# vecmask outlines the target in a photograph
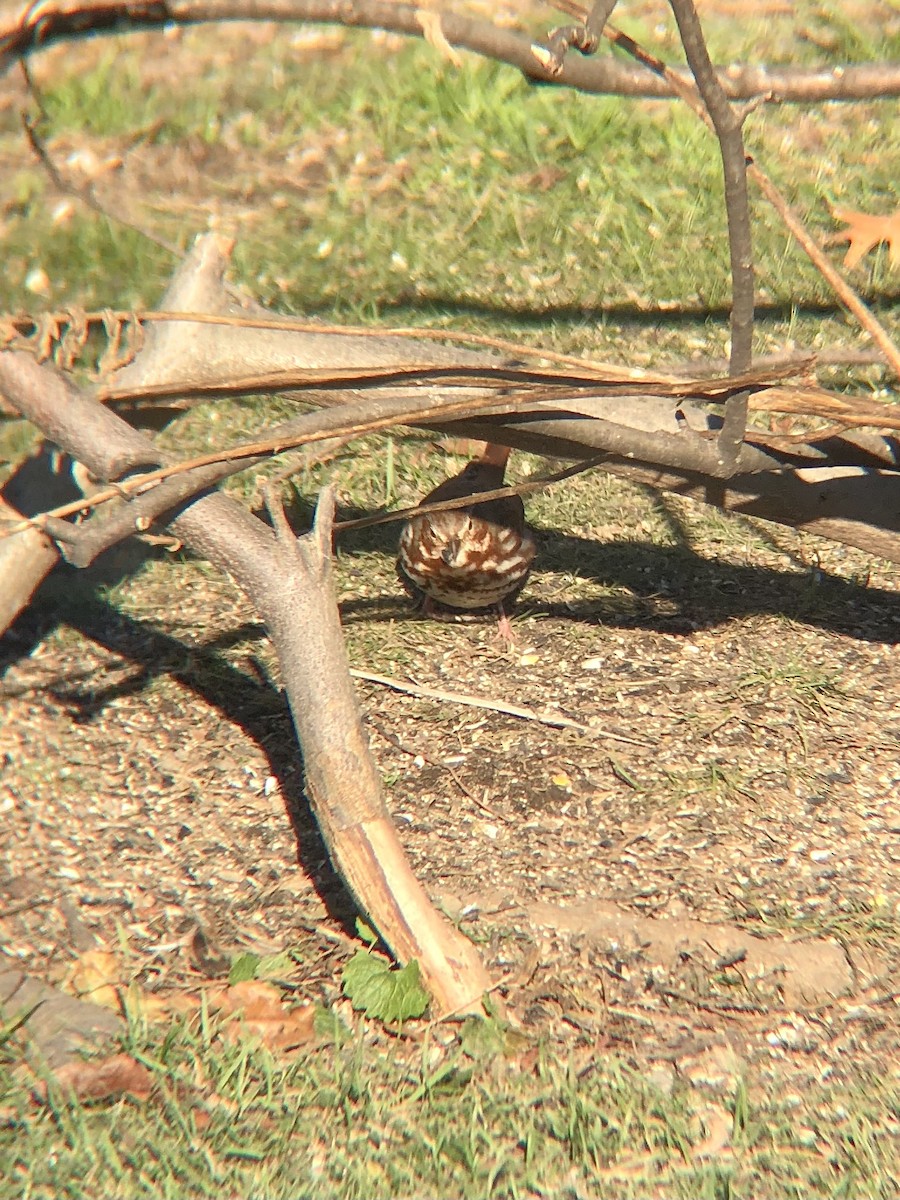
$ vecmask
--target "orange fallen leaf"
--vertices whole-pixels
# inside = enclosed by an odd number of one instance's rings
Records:
[[[128,1054],[118,1054],[99,1061],[72,1061],[54,1072],[53,1079],[58,1086],[80,1100],[97,1100],[127,1092],[143,1099],[149,1095],[153,1083],[151,1073]],[[40,1090],[41,1099],[46,1099],[46,1089],[43,1085]]]
[[[281,992],[274,984],[258,980],[245,980],[230,986],[210,990],[207,994],[210,1009],[229,1015],[241,1012],[252,1018],[264,1018],[280,1015],[282,1008]]]
[[[82,954],[69,972],[63,985],[65,989],[79,998],[115,1011],[120,1011],[120,990],[122,986],[119,962],[114,954],[108,951],[93,949]]]
[[[92,949],[82,954],[67,974],[62,988],[80,999],[116,1012],[124,1012],[151,1022],[158,1022],[166,1019],[174,1007],[168,999],[147,992],[134,981],[129,982],[122,963],[111,951]]]
[[[138,1018],[151,1023],[160,1023],[166,1021],[177,1008],[171,997],[165,997],[148,992],[133,981],[122,995],[124,1008],[129,1017]]]
[[[709,1106],[702,1114],[704,1129],[704,1138],[693,1147],[694,1157],[699,1159],[717,1157],[728,1151],[733,1129],[733,1116],[720,1107]]]
[[[314,1005],[307,1004],[295,1009],[288,1008],[282,1000],[280,991],[272,984],[256,980],[246,980],[227,988],[214,990],[208,993],[209,1008],[229,1018],[224,1031],[225,1036],[235,1039],[247,1033],[257,1036],[266,1047],[272,1050],[289,1050],[312,1040],[314,1033]]]
[[[832,209],[833,216],[847,225],[846,229],[833,235],[831,242],[848,241],[849,245],[844,261],[844,266],[851,269],[859,263],[866,253],[882,242],[888,242],[890,265],[895,268],[900,267],[900,208],[892,216],[881,216],[853,210]]]

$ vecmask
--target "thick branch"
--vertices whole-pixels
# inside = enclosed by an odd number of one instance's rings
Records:
[[[600,468],[662,491],[670,491],[743,515],[760,517],[859,548],[890,561],[900,562],[900,475],[897,471],[875,470],[851,464],[843,466],[828,464],[732,476],[723,489],[719,480],[699,471],[666,469],[651,461],[640,461],[639,456],[609,456]],[[488,418],[434,426],[436,432],[495,441],[535,453],[580,459],[598,448],[588,445],[594,426],[564,420],[543,422],[538,426],[504,423],[501,428]]]
[[[802,469],[775,477],[761,475],[732,477],[713,501],[715,506],[737,514],[769,519],[830,540],[861,549],[867,553],[900,564],[900,477],[896,473],[871,471],[850,467],[842,470],[817,468]],[[708,481],[690,473],[662,472],[651,466],[627,463],[606,463],[603,469],[649,487],[707,503],[710,499]],[[875,513],[879,516],[877,526],[870,522]]]
[[[383,0],[179,0],[100,0],[94,4],[73,0],[62,1],[32,6],[0,29],[0,71],[42,46],[90,34],[119,33],[129,29],[161,29],[171,24],[184,25],[221,21],[319,22],[386,30],[420,38],[424,34],[420,6]],[[669,98],[677,94],[671,83],[642,69],[610,58],[591,59],[569,56],[559,72],[546,69],[531,37],[458,14],[442,13],[440,20],[444,36],[451,45],[515,66],[531,79],[576,88],[585,92]],[[794,69],[734,65],[716,70],[721,84],[730,98],[749,100],[764,94],[777,102],[817,103],[828,100],[858,100],[900,95],[900,66],[892,63],[863,66],[841,65],[826,68]],[[691,82],[688,72],[678,72],[684,82]]]
[[[279,658],[310,779],[310,798],[335,866],[386,941],[401,959],[417,958],[439,1012],[476,1008],[490,983],[472,945],[434,911],[410,869],[385,808],[376,769],[366,744],[352,690],[326,555],[314,535],[298,550],[277,541],[268,527],[225,496],[215,492],[193,502],[171,522],[171,530],[195,552],[230,573],[251,598],[269,628]],[[88,466],[95,475],[108,478],[119,461],[154,460],[153,445],[140,433],[25,353],[0,353],[0,389],[39,429],[54,428],[54,439]]]
[[[58,455],[47,444],[20,463],[0,489],[0,534],[6,534],[8,523],[15,525],[30,521],[48,508],[67,502],[80,493],[70,471],[61,468]],[[15,535],[0,536],[0,637],[28,605],[35,591],[59,559],[59,548],[40,530],[34,526],[25,525]]]
[[[8,629],[20,613],[28,606],[36,589],[59,559],[59,551],[53,542],[37,528],[31,527],[0,541],[0,635]],[[21,520],[23,516],[0,495],[0,522]]]
[[[704,407],[684,399],[582,394],[563,402],[533,404],[511,417],[458,421],[424,410],[436,402],[412,386],[397,389],[400,395],[363,398],[347,407],[345,395],[324,392],[302,397],[315,403],[342,406],[328,414],[308,414],[278,427],[276,436],[289,441],[291,434],[345,428],[375,401],[381,413],[398,415],[409,400],[423,407],[422,425],[506,443],[526,450],[578,459],[589,458],[602,451],[644,466],[661,478],[674,478],[672,472],[686,472],[709,501],[718,422]],[[250,367],[264,374],[288,365],[323,369],[332,362],[348,370],[376,363],[385,367],[405,361],[433,362],[440,347],[399,338],[343,336],[314,329],[233,328],[209,324],[168,322],[149,326],[144,352],[116,378],[119,394],[164,379],[198,378],[211,385]],[[762,473],[758,483],[743,489],[767,498],[755,512],[786,524],[807,527],[818,515],[816,494],[801,490],[807,506],[798,508],[796,495],[778,503],[780,472],[811,462],[823,467],[896,465],[893,439],[872,436],[860,447],[849,436],[814,445],[786,445],[785,450],[744,446],[738,474]],[[71,561],[84,565],[108,546],[189,500],[199,490],[253,463],[252,458],[236,462],[220,461],[188,475],[174,476],[154,490],[72,530],[65,551]],[[175,276],[166,296],[166,307],[232,312],[234,308],[221,283],[231,245],[209,234],[199,240]],[[767,409],[808,413],[814,399],[823,417],[840,425],[862,421],[875,425],[891,423],[892,408],[819,392],[762,392],[757,402]],[[834,510],[829,518],[879,523],[888,519],[889,509],[865,502],[865,487],[853,493],[857,508],[842,514]],[[498,366],[495,356],[467,354],[455,347],[446,361]],[[255,318],[267,315],[257,305],[250,306]],[[766,446],[765,433],[752,432]],[[862,544],[854,531],[853,545]]]

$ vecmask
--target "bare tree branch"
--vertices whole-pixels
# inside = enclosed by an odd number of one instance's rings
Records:
[[[684,398],[697,389],[719,397],[739,382],[687,381],[618,369],[608,364],[591,364],[567,400],[538,402],[537,389],[515,415],[473,418],[448,424],[437,401],[410,384],[388,397],[367,399],[356,389],[349,407],[344,393],[320,391],[307,399],[338,407],[330,414],[308,414],[271,431],[268,439],[167,466],[162,473],[177,472],[143,493],[160,472],[128,479],[98,497],[133,496],[79,526],[49,523],[46,529],[61,540],[69,561],[84,566],[105,548],[168,515],[204,488],[261,460],[236,456],[292,444],[292,438],[333,437],[335,429],[360,431],[359,418],[371,417],[373,400],[381,417],[399,419],[417,412],[421,423],[444,432],[467,434],[562,457],[585,458],[603,450],[623,469],[629,460],[636,473],[681,481],[665,471],[688,471],[695,488],[705,479],[704,499],[709,501],[716,422],[702,406]],[[268,382],[278,388],[312,379],[348,384],[399,370],[405,359],[425,363],[436,349],[421,341],[394,338],[384,333],[359,337],[345,328],[273,319],[258,309],[240,316],[208,314],[151,324],[145,350],[106,396],[164,395],[179,404],[195,370],[206,383],[224,389],[221,377],[250,363],[263,371],[246,385],[261,388],[273,365],[316,363],[316,371],[277,372]],[[751,496],[748,510],[799,527],[822,516],[820,495],[829,496],[828,475],[819,475],[818,490],[802,489],[780,508],[777,499],[781,472],[808,464],[827,469],[848,466],[897,466],[895,439],[871,435],[863,442],[845,435],[807,443],[754,430],[742,458],[740,495]],[[890,406],[811,389],[775,388],[757,394],[753,406],[808,416],[813,413],[843,427],[861,423],[900,430],[900,412]],[[172,281],[166,304],[231,307],[221,279],[231,245],[211,235],[201,238]],[[454,351],[448,355],[445,376],[463,359],[479,361],[479,367],[465,367],[477,398],[478,380],[487,381],[499,360]],[[852,497],[854,508],[843,516],[878,523],[885,508],[866,501],[868,483],[862,480]],[[642,387],[673,394],[677,399],[630,396],[639,386],[628,379],[643,374]],[[516,379],[575,380],[578,376],[549,372],[526,373],[517,368]],[[96,497],[52,510],[57,517],[97,504]],[[158,369],[174,381],[159,390],[147,385]],[[618,393],[591,377],[595,371],[618,380]],[[336,373],[317,366],[335,360],[346,365]],[[366,365],[373,359],[387,366],[375,371]],[[839,486],[835,495],[848,502],[847,490]],[[748,480],[752,472],[762,472],[759,482]],[[862,544],[855,526],[853,544]]]
[[[0,541],[0,634],[10,627],[19,614],[28,606],[37,587],[59,560],[59,551],[47,535],[38,528],[32,526],[21,530],[13,537]],[[0,528],[3,522],[17,523],[25,519],[22,513],[15,509],[0,494]]]
[[[315,532],[298,542],[292,536],[275,537],[267,526],[225,496],[215,492],[195,500],[171,521],[171,530],[196,552],[232,575],[254,603],[267,626],[276,649],[303,752],[308,794],[335,867],[399,959],[417,958],[438,1012],[477,1010],[490,982],[472,945],[433,909],[407,862],[384,805],[378,774],[363,733],[348,668],[330,573],[330,502],[326,497],[324,515]],[[39,428],[53,427],[55,439],[99,477],[107,477],[123,461],[153,461],[156,452],[146,437],[25,353],[0,353],[0,389]]]
[[[731,339],[730,369],[734,375],[748,368],[752,360],[754,304],[754,281],[750,213],[741,118],[733,110],[712,66],[693,0],[670,0],[687,58],[696,83],[696,92],[678,80],[672,80],[675,88],[718,137],[722,159],[732,278]],[[553,69],[562,70],[566,50],[572,45],[584,54],[594,53],[615,1],[602,0],[587,15],[579,4],[565,2],[559,6],[572,13],[586,16],[584,25],[557,30],[551,37],[549,47]],[[748,396],[740,393],[727,400],[724,422],[718,438],[718,474],[726,478],[737,470],[737,459],[746,431]],[[639,60],[665,78],[672,74],[660,60],[640,50]],[[612,27],[605,30],[612,41],[622,36]]]
[[[732,281],[730,370],[734,375],[747,370],[751,364],[754,314],[754,275],[747,174],[741,119],[733,110],[712,66],[693,0],[670,0],[687,58],[718,140],[722,158]],[[725,411],[725,418],[718,442],[721,474],[726,477],[734,474],[746,430],[748,397],[744,392],[729,399]]]
[[[640,465],[643,470],[678,469],[697,483],[704,480],[706,501],[711,499],[710,487],[717,476],[715,443],[701,438],[709,416],[701,406],[682,403],[660,429],[654,412],[643,428],[629,396],[584,396],[447,422],[441,418],[465,410],[485,413],[481,399],[458,401],[453,397],[379,398],[336,407],[324,412],[310,413],[274,428],[265,439],[167,465],[129,478],[82,501],[75,501],[50,513],[55,518],[120,496],[135,498],[77,528],[45,521],[42,525],[62,542],[66,558],[82,567],[114,543],[151,524],[223,478],[261,460],[260,453],[333,437],[336,430],[345,435],[410,420],[451,433],[462,433],[541,452],[581,458],[591,448]],[[805,444],[772,453],[745,444],[741,452],[743,487],[762,498],[754,511],[797,527],[830,515],[890,526],[892,509],[882,501],[875,475],[856,469],[859,484],[850,492],[844,485],[845,470],[826,459],[814,490],[786,488],[787,468],[792,460],[824,460],[826,455]],[[620,415],[630,425],[618,424],[600,416],[603,412]],[[841,413],[842,397],[831,398],[837,416]],[[765,477],[758,485],[748,483],[751,475]],[[780,507],[776,496],[784,489],[785,501]],[[692,421],[697,433],[688,437]]]
[[[188,25],[220,21],[318,22],[385,30],[415,37],[423,37],[425,24],[420,6],[384,0],[136,0],[59,0],[32,5],[0,27],[0,73],[19,58],[54,42],[93,34],[120,33],[129,29],[162,29],[171,24]],[[439,27],[448,44],[518,67],[530,79],[572,87],[585,92],[666,98],[676,95],[670,81],[607,57],[600,59],[568,58],[559,72],[545,65],[547,50],[528,36],[456,13],[441,13]],[[764,94],[774,102],[814,103],[830,100],[858,100],[900,95],[900,64],[888,63],[862,66],[846,65],[807,69],[731,65],[716,71],[728,98],[749,100]],[[684,83],[691,84],[688,72],[678,72]]]
[[[850,310],[861,326],[875,341],[895,375],[900,379],[900,353],[886,330],[831,263],[821,245],[808,230],[769,177],[757,163],[751,161],[746,164],[747,174],[757,185],[782,218],[789,231],[832,288],[839,299]],[[607,27],[607,36],[639,61],[669,81],[673,88],[704,120],[709,120],[698,101],[694,90],[686,86],[678,74],[621,32]],[[574,1],[565,0],[567,10],[584,10]]]

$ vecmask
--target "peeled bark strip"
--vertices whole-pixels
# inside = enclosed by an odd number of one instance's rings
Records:
[[[211,493],[192,501],[170,523],[171,531],[195,552],[227,571],[246,592],[268,626],[284,678],[304,758],[310,799],[334,865],[385,941],[402,961],[416,957],[437,1013],[476,1011],[491,982],[473,946],[434,910],[412,872],[384,804],[377,771],[363,732],[345,653],[330,572],[330,508],[313,533],[295,543],[290,534],[276,539],[269,527],[223,494]],[[114,478],[122,463],[151,462],[158,457],[149,439],[25,352],[0,353],[0,389],[24,416],[45,431],[100,479]]]
[[[358,400],[385,410],[405,396],[423,406],[419,426],[567,458],[589,458],[601,451],[609,455],[605,469],[649,485],[814,533],[900,562],[900,519],[895,438],[849,433],[820,444],[786,446],[783,452],[768,444],[765,432],[753,428],[748,436],[759,444],[743,446],[737,472],[725,489],[711,494],[718,420],[706,404],[672,397],[618,395],[604,387],[602,394],[572,395],[565,401],[537,402],[514,416],[451,419],[427,408],[440,405],[440,385],[407,384],[367,392],[361,389],[299,394],[301,400],[334,408]],[[505,365],[508,359],[406,339],[207,325],[188,321],[149,324],[143,351],[115,380],[116,391],[194,380],[197,388],[233,379],[250,368],[265,374],[287,369],[376,369],[402,363],[443,361],[463,367]],[[127,506],[91,518],[63,545],[66,558],[75,565],[85,566],[99,553],[158,515],[162,506],[180,507],[200,486],[211,486],[232,471],[252,465],[246,460],[231,465],[224,463],[171,479]],[[167,310],[231,315],[243,310],[229,294],[223,280],[232,243],[212,234],[200,238],[176,273],[162,303]],[[894,408],[818,391],[816,412],[837,423],[896,424]],[[753,405],[809,414],[812,392],[772,387],[754,397]],[[308,414],[269,431],[285,433],[329,422],[333,418]],[[14,506],[30,514],[48,506],[44,484],[29,493],[29,508],[14,500]],[[496,402],[496,393],[475,384],[465,392]],[[249,300],[242,307],[256,316],[268,314]],[[817,468],[813,476],[801,468]],[[862,435],[870,444],[856,444]]]
[[[472,436],[534,452],[575,459],[592,457],[602,450],[613,456],[605,469],[662,490],[668,490],[739,512],[799,528],[900,563],[900,513],[894,497],[900,484],[894,473],[865,470],[873,465],[869,451],[851,444],[852,434],[831,445],[827,456],[817,453],[809,465],[820,469],[814,477],[796,473],[801,462],[786,453],[782,459],[753,445],[744,446],[738,472],[723,493],[710,497],[711,473],[703,471],[696,438],[688,445],[686,430],[710,439],[705,447],[713,458],[718,421],[705,406],[686,399],[676,405],[669,398],[606,394],[538,404],[544,420],[531,414],[526,425],[509,416],[450,421],[424,417],[419,425],[453,436]],[[208,383],[232,379],[249,367],[268,373],[289,367],[340,368],[387,365],[415,361],[494,365],[505,361],[494,355],[390,337],[373,338],[246,328],[236,329],[186,323],[162,332],[157,324],[149,325],[145,351],[114,380],[118,388],[193,378]],[[240,312],[242,307],[228,297],[223,279],[232,243],[208,234],[198,239],[162,300],[166,310],[201,311],[220,314]],[[893,439],[872,437],[882,467],[894,467]],[[320,395],[303,394],[303,400],[329,405],[351,398],[327,393]],[[839,423],[848,416],[839,401],[830,416]],[[258,316],[271,314],[249,301],[244,309]],[[413,387],[399,387],[386,394],[416,395]],[[870,414],[873,425],[882,415],[874,404]],[[789,411],[784,388],[778,410]],[[846,467],[859,467],[847,483]],[[573,411],[591,420],[571,419]]]

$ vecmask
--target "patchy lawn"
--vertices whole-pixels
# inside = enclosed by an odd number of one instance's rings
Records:
[[[274,661],[259,621],[229,580],[180,552],[123,546],[90,572],[58,571],[2,645],[0,749],[0,959],[57,983],[84,952],[103,945],[146,993],[195,994],[242,953],[293,952],[277,985],[331,1013],[311,1045],[287,1057],[225,1042],[198,1016],[149,1027],[132,1015],[125,1043],[157,1080],[151,1098],[35,1108],[16,1073],[18,1042],[0,1037],[0,1172],[24,1195],[508,1196],[895,1197],[900,1189],[900,1043],[896,991],[900,952],[900,578],[896,566],[762,522],[730,517],[597,474],[569,481],[527,502],[540,556],[514,620],[517,646],[505,649],[490,626],[440,625],[413,616],[395,581],[390,526],[345,536],[337,560],[340,601],[353,666],[445,691],[444,701],[411,697],[361,681],[358,690],[393,815],[419,878],[483,952],[516,1027],[411,1024],[397,1035],[358,1018],[340,994],[340,971],[357,942],[352,913],[314,829]],[[637,365],[720,353],[727,342],[727,258],[715,145],[675,106],[529,89],[512,71],[468,61],[459,74],[429,49],[367,34],[234,28],[95,41],[34,56],[50,152],[134,223],[182,246],[209,224],[237,236],[237,281],[283,311],[486,330]],[[17,121],[25,86],[11,75],[0,105],[5,308],[154,304],[175,260],[164,249],[56,194],[24,147]],[[821,233],[832,228],[826,202],[887,211],[897,170],[895,103],[755,112],[749,141]],[[764,24],[710,17],[723,58],[864,58],[896,43],[898,20],[888,5],[767,12]],[[356,445],[297,478],[298,527],[324,480],[335,481],[346,515],[413,500],[463,460],[419,433]],[[856,335],[772,216],[759,208],[760,347],[851,344]],[[204,406],[166,435],[186,446],[221,444],[282,415],[275,403]],[[896,331],[896,278],[877,255],[855,280]],[[615,19],[670,55],[674,36],[650,4],[620,5]],[[579,726],[562,728],[457,703],[461,694],[559,711]],[[829,381],[895,399],[881,370],[839,369]],[[548,464],[514,455],[512,475],[536,474]],[[8,424],[2,446],[19,450],[29,435]],[[255,478],[228,484],[250,497]]]

